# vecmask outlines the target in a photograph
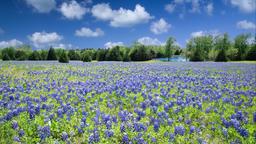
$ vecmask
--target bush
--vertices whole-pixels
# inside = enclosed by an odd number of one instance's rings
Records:
[[[92,60],[92,59],[89,53],[88,52],[84,52],[82,57],[82,61],[85,62],[91,62]]]
[[[64,50],[63,50],[60,55],[59,60],[60,63],[69,63],[69,60],[68,56]]]
[[[220,50],[215,60],[217,62],[224,62],[228,61],[226,54],[226,52],[223,48],[222,50]]]
[[[57,60],[57,56],[55,52],[54,48],[51,47],[48,52],[47,59],[48,60]]]

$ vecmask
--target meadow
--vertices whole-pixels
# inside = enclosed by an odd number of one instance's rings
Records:
[[[134,144],[155,143],[159,144],[178,143],[222,143],[230,143],[234,144],[241,143],[251,144],[256,143],[256,63],[240,63],[190,62],[178,63],[150,62],[146,63],[124,62],[99,62],[85,63],[72,61],[68,64],[62,64],[57,62],[45,61],[38,62],[26,61],[21,62],[9,61],[0,63],[0,143],[105,143],[110,144],[115,143]]]

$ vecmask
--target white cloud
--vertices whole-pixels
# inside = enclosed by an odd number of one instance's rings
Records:
[[[256,9],[256,1],[254,0],[230,0],[230,3],[234,6],[239,8],[240,10],[241,11],[247,13],[251,13],[255,11]]]
[[[11,39],[13,40],[5,41],[0,41],[0,48],[12,47],[16,47],[24,44],[23,43],[23,42],[20,41],[16,39]]]
[[[213,3],[211,3],[207,4],[207,6],[205,8],[206,11],[208,15],[212,15],[212,13],[214,8]]]
[[[70,1],[69,3],[67,2],[62,3],[62,5],[61,5],[59,10],[62,14],[62,15],[68,19],[82,19],[82,17],[83,17],[85,13],[89,12],[89,9],[86,8],[82,6],[74,0]]]
[[[145,45],[164,45],[164,43],[163,43],[156,38],[147,37],[144,37],[140,38],[136,41],[139,43]]]
[[[108,49],[109,48],[111,48],[117,46],[122,46],[125,44],[122,42],[108,42],[104,44],[104,47]]]
[[[170,13],[174,12],[176,5],[174,4],[168,4],[166,5],[165,6],[165,10]]]
[[[48,13],[52,10],[55,9],[56,3],[56,1],[54,0],[25,0],[27,4],[28,5],[33,7],[37,12],[42,13]]]
[[[94,31],[89,28],[84,27],[79,30],[76,30],[75,34],[76,36],[85,37],[97,37],[105,35],[104,34],[104,33],[100,28],[96,28],[95,31]]]
[[[151,24],[150,28],[151,32],[153,32],[155,34],[160,34],[168,32],[168,31],[171,27],[171,24],[169,24],[162,18],[158,21],[156,21]]]
[[[201,31],[193,32],[191,33],[191,37],[197,37],[210,35],[215,36],[219,35],[221,33],[217,30],[211,30],[207,31],[199,30]]]
[[[214,8],[213,5],[213,3],[205,1],[206,0],[175,0],[170,3],[165,5],[165,10],[170,13],[174,12],[175,11],[181,10],[181,12],[179,12],[179,17],[182,18],[183,18],[186,13],[186,11],[193,13],[198,13],[203,12],[201,11],[205,9],[205,10],[207,13],[207,14],[211,15]]]
[[[51,45],[63,39],[63,37],[55,32],[50,33],[44,32],[36,32],[34,33],[30,36],[28,36],[29,40],[33,43],[35,47],[44,47],[46,45]]]
[[[102,4],[98,4],[93,6],[92,9],[92,15],[98,19],[106,21],[110,21],[110,25],[114,27],[129,27],[137,24],[149,22],[148,21],[153,18],[145,9],[145,8],[138,4],[136,5],[134,10],[132,10],[121,8],[118,10],[112,10],[109,4],[103,3]]]
[[[252,22],[246,20],[242,20],[242,21],[237,22],[237,27],[240,29],[251,30],[255,30],[256,29],[256,25]]]

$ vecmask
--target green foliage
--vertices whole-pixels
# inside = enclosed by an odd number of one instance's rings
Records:
[[[85,51],[82,55],[82,61],[85,62],[91,62],[92,60],[92,59],[89,52],[87,51]]]
[[[221,49],[223,50],[220,50],[215,60],[217,62],[224,62],[228,61],[226,54],[226,53],[225,49]]]
[[[256,43],[252,44],[252,45],[250,49],[247,54],[246,59],[249,60],[256,60]]]
[[[2,59],[3,61],[7,61],[11,60],[11,59],[7,53],[3,53],[2,55]]]
[[[202,36],[198,37],[195,37],[190,40],[187,44],[187,48],[190,52],[189,56],[191,61],[200,61],[209,60],[208,54],[213,47],[213,40],[212,36]]]
[[[30,55],[28,59],[31,60],[40,60],[41,59],[40,56],[39,52],[35,50],[36,51],[33,51]]]
[[[12,47],[8,47],[10,48],[4,48],[2,51],[3,60],[15,60],[15,49]]]
[[[57,55],[56,57],[55,49],[51,47],[48,52],[47,59],[48,60],[57,60]]]
[[[248,34],[241,34],[235,37],[234,49],[235,47],[237,50],[237,56],[236,60],[244,60],[246,55],[247,50],[248,52],[249,47],[248,42],[248,38],[251,36]]]
[[[48,51],[44,50],[40,50],[42,51],[39,51],[40,56],[40,60],[47,60],[48,55]]]
[[[176,40],[172,37],[168,38],[168,39],[166,43],[165,50],[165,54],[167,58],[168,56],[168,61],[170,61],[170,58],[173,54],[174,44]]]
[[[130,61],[131,60],[129,55],[130,49],[126,49],[124,52],[123,61],[126,62]]]
[[[74,50],[69,50],[68,55],[69,59],[72,60],[80,60],[81,58],[79,54],[79,53]]]
[[[104,61],[107,53],[107,50],[101,49],[100,48],[97,52],[96,60],[99,61]]]
[[[28,58],[28,57],[27,53],[23,50],[16,50],[15,53],[15,60],[22,61],[23,60],[27,60]]]
[[[61,53],[58,61],[61,63],[69,63],[69,59],[67,54],[64,49]]]
[[[119,46],[116,46],[108,50],[107,54],[106,55],[106,60],[111,61],[122,61],[122,58],[120,48]]]
[[[137,45],[136,47],[132,49],[130,53],[130,57],[132,61],[144,61],[152,59],[152,56],[149,49],[148,49],[143,45]]]

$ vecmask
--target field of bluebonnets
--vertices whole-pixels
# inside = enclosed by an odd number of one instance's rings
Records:
[[[108,62],[88,63],[72,62],[68,64],[60,64],[56,62],[0,62],[0,143],[117,143],[157,143],[161,144],[168,143],[240,143],[252,144],[256,142],[256,64],[234,63],[215,63],[211,62],[199,63],[128,63]]]

